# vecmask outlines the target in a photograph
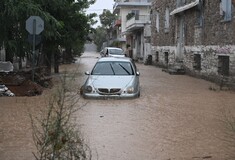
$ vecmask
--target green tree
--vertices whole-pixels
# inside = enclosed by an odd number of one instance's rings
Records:
[[[102,25],[104,28],[109,29],[111,28],[112,24],[116,18],[115,14],[111,13],[109,10],[105,9],[104,9],[102,14],[100,16],[99,14],[100,21]]]
[[[42,17],[45,24],[45,28],[42,34],[43,40],[41,44],[42,52],[44,56],[44,62],[48,67],[50,74],[51,62],[51,56],[58,57],[58,46],[65,48],[72,51],[76,51],[77,53],[82,52],[82,47],[86,40],[86,37],[90,31],[91,25],[89,25],[93,23],[92,18],[96,15],[86,15],[84,10],[96,1],[94,0],[81,0],[77,1],[73,0],[20,0],[22,1],[14,0],[1,0],[0,5],[0,46],[4,46],[6,48],[7,60],[12,61],[14,55],[20,57],[24,57],[26,53],[29,58],[31,55],[31,47],[26,40],[28,35],[27,31],[25,29],[25,22],[28,17],[32,15],[36,15]]]
[[[43,15],[47,17],[47,19],[51,19],[51,16],[48,14],[43,12],[42,10],[37,4],[30,0],[23,0],[19,1],[13,0],[1,0],[0,5],[0,46],[5,46],[7,54],[7,60],[8,60],[12,61],[14,55],[20,57],[24,57],[26,52],[27,54],[30,46],[26,40],[27,38],[27,33],[25,29],[25,22],[29,15]]]
[[[104,9],[102,14],[99,16],[101,24],[102,24],[102,27],[104,27],[106,31],[106,37],[108,45],[109,45],[110,33],[112,29],[112,24],[116,18],[115,14],[112,13],[108,10]]]
[[[58,72],[58,48],[59,44],[62,48],[65,48],[65,54],[64,58],[71,62],[73,59],[73,53],[80,54],[83,50],[83,46],[86,40],[86,36],[87,36],[91,27],[89,24],[91,16],[86,15],[84,9],[88,8],[90,4],[92,4],[96,1],[92,0],[82,0],[78,1],[70,0],[53,0],[55,1],[40,0],[42,4],[42,8],[51,14],[57,20],[61,27],[54,28],[54,26],[49,26],[52,32],[45,33],[45,39],[43,45],[46,63],[50,74],[51,62],[51,56],[54,55],[55,72]],[[56,34],[53,33],[54,30]]]
[[[94,35],[95,35],[94,38],[94,42],[97,46],[97,51],[100,51],[104,42],[106,41],[106,29],[103,27],[100,26],[96,28]]]

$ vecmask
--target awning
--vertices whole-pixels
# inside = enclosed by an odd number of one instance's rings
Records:
[[[197,1],[188,4],[175,9],[176,10],[174,10],[169,14],[172,15],[173,15],[184,11],[194,7],[198,5],[199,4],[199,0],[195,0]]]

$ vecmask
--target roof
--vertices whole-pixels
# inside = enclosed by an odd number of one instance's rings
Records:
[[[105,47],[105,49],[112,49],[123,50],[121,48],[113,47]]]
[[[197,0],[195,1],[190,3],[183,6],[177,8],[173,10],[170,14],[171,15],[173,15],[184,11],[192,8],[198,5],[199,4],[199,0]]]
[[[116,2],[113,7],[115,13],[116,10],[118,10],[123,7],[129,7],[127,8],[136,7],[142,7],[151,6],[151,2]]]

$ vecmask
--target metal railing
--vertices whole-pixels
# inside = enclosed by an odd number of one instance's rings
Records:
[[[126,25],[126,27],[128,27],[135,24],[145,24],[149,22],[150,22],[150,15],[136,15],[131,18],[132,19],[127,20]]]

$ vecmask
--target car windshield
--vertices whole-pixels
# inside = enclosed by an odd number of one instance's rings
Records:
[[[91,74],[94,75],[134,75],[134,72],[132,66],[130,62],[98,62],[95,66]]]
[[[123,55],[123,50],[119,49],[110,49],[108,50],[109,54],[118,55]]]

